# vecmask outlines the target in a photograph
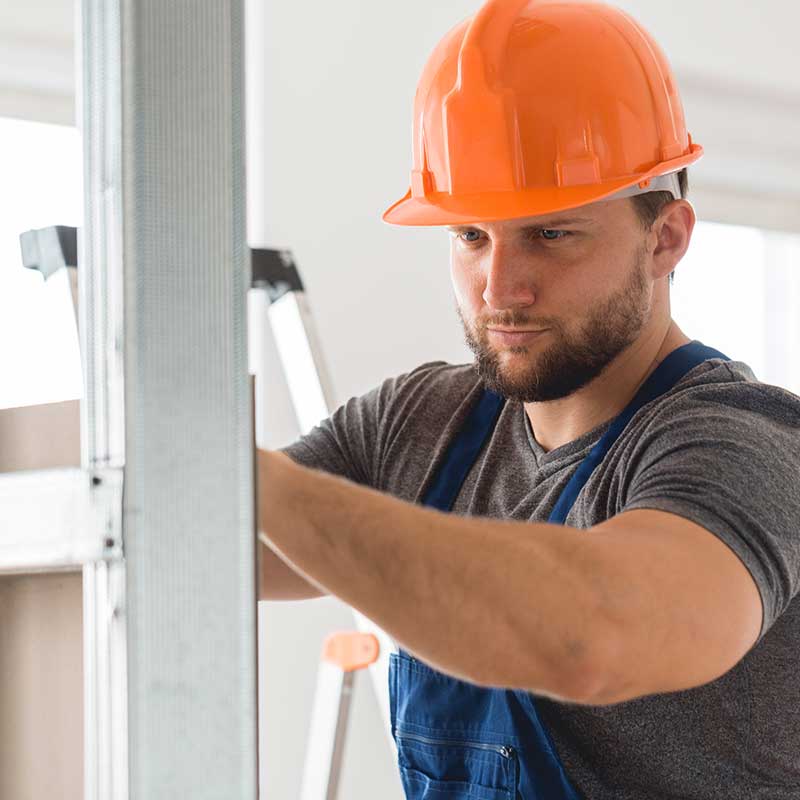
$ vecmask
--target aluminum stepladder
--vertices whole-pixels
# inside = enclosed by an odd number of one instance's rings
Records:
[[[301,800],[336,800],[350,705],[356,674],[365,668],[369,669],[391,751],[396,754],[396,746],[391,734],[388,692],[388,673],[389,655],[395,648],[392,639],[365,616],[353,609],[357,630],[333,633],[325,641],[318,673],[301,789]],[[305,434],[334,411],[337,405],[303,284],[291,252],[287,250],[255,249],[251,251],[253,292],[264,292],[263,302],[268,303],[265,314],[256,314],[256,323],[269,323],[289,390],[301,433]],[[263,329],[255,338],[265,335]]]
[[[318,671],[303,773],[300,800],[337,800],[341,765],[343,760],[350,706],[358,672],[374,664],[380,656],[380,642],[375,634],[355,631],[333,633],[326,638]]]

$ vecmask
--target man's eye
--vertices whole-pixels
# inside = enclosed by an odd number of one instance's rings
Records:
[[[552,229],[540,229],[537,233],[541,234],[542,238],[548,241],[556,241],[565,238],[569,235],[568,231]]]
[[[538,229],[533,232],[533,238],[554,242],[565,238],[572,234],[570,231],[555,229]],[[478,243],[481,239],[481,231],[475,230],[469,230],[458,233],[457,237],[466,243]]]

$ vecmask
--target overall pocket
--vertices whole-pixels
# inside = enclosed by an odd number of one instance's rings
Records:
[[[430,736],[398,727],[394,733],[398,748],[400,773],[407,800],[516,800],[519,768],[517,753],[513,746]]]

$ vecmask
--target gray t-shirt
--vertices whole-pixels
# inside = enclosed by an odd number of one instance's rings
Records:
[[[582,490],[567,519],[567,525],[583,530],[631,508],[663,509],[693,520],[720,538],[739,556],[757,583],[765,610],[759,641],[733,669],[715,681],[693,689],[645,697],[605,707],[568,704],[537,697],[537,706],[572,784],[589,800],[655,800],[681,798],[733,800],[797,800],[800,796],[800,550],[800,398],[780,388],[757,382],[748,365],[714,359],[695,367],[671,391],[639,410]],[[414,503],[420,501],[448,446],[483,387],[472,366],[433,362],[386,381],[362,397],[352,398],[310,433],[283,450],[298,463],[332,472]],[[471,469],[453,508],[454,513],[544,522],[575,469],[609,426],[608,421],[572,442],[546,453],[536,440],[521,402],[507,401],[493,434]]]

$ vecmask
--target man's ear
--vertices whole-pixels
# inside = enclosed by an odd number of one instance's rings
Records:
[[[694,209],[690,202],[684,199],[669,202],[662,210],[652,227],[652,232],[656,237],[656,244],[653,254],[653,269],[652,278],[657,279],[670,275],[685,254],[689,246],[696,221],[696,217]]]

